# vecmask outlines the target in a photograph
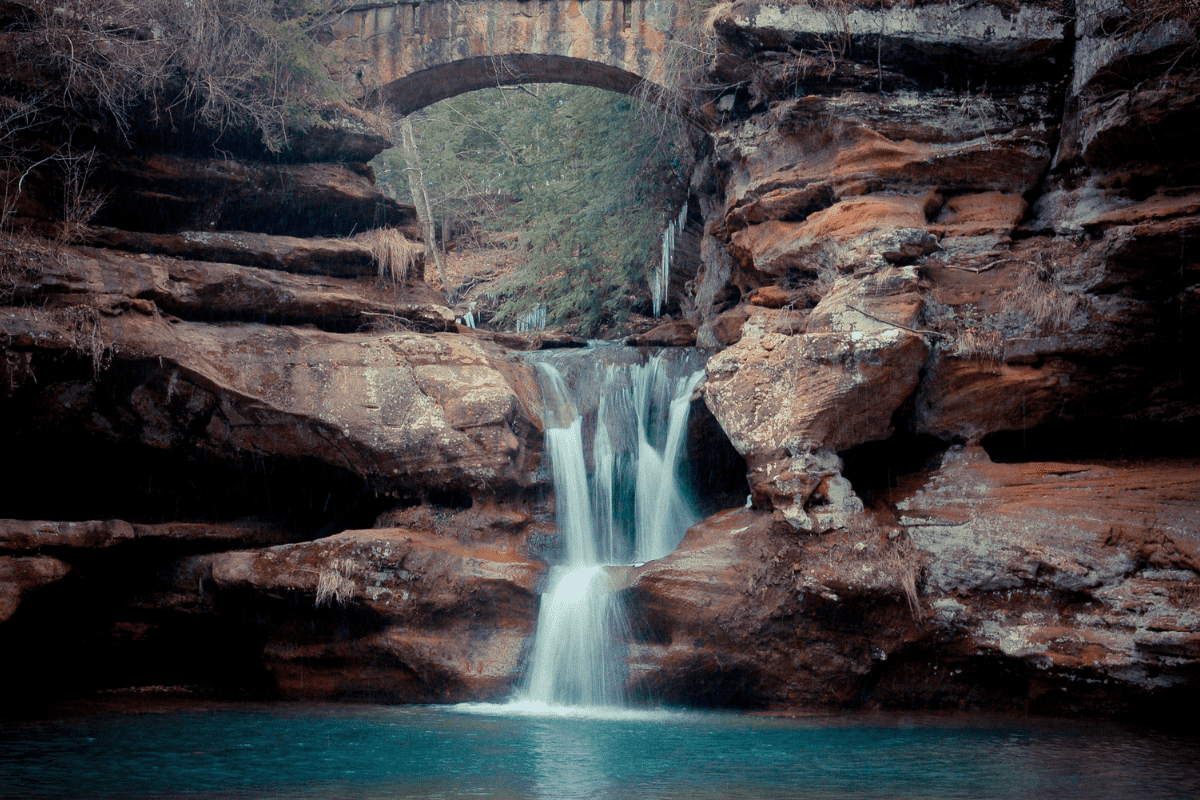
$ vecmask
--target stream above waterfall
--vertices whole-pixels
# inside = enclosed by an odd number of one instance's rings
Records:
[[[38,798],[335,797],[358,800],[418,798],[739,798],[924,798],[1189,798],[1200,792],[1200,743],[1193,738],[1104,721],[1071,721],[988,714],[847,713],[790,719],[696,712],[626,712],[605,719],[503,716],[458,713],[454,707],[184,703],[122,697],[119,706],[91,706],[33,719],[0,723],[0,784],[6,796]]]

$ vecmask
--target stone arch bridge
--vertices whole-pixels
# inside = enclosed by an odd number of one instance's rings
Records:
[[[665,47],[680,23],[676,3],[659,0],[477,0],[468,3],[449,0],[394,1],[361,3],[342,15],[332,29],[331,49],[339,55],[334,76],[359,97],[375,94],[400,114],[407,114],[438,101],[469,91],[502,85],[544,82],[560,82],[631,93],[646,81],[657,91],[663,79]]]

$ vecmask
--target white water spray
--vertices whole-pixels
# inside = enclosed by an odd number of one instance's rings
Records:
[[[564,541],[564,565],[552,567],[541,602],[537,630],[525,685],[514,699],[518,704],[608,706],[621,703],[624,672],[619,650],[628,628],[623,606],[615,597],[606,565],[616,565],[629,558],[641,562],[669,555],[696,519],[677,479],[692,392],[704,374],[701,368],[671,379],[659,355],[640,365],[609,365],[597,388],[599,395],[592,446],[594,472],[589,479],[584,441],[585,416],[580,413],[558,369],[547,363],[538,364],[545,408],[546,442],[553,469],[558,526]]]

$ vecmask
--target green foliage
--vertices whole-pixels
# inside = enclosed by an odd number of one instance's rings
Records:
[[[659,236],[668,218],[679,210],[686,178],[686,158],[671,126],[664,126],[635,98],[591,88],[553,85],[529,88],[485,90],[438,103],[413,121],[435,215],[460,226],[471,223],[517,232],[522,264],[503,288],[504,298],[495,321],[511,323],[540,304],[546,307],[548,325],[570,325],[586,336],[597,333],[603,324],[620,324],[630,310],[631,293],[647,298],[647,276],[660,254]],[[382,157],[376,173],[382,182],[404,196],[403,156],[389,153]]]

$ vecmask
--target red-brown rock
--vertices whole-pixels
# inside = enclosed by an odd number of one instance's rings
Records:
[[[630,649],[630,678],[634,695],[671,703],[712,706],[795,708],[846,704],[856,699],[877,664],[920,633],[906,606],[898,573],[886,564],[894,546],[877,532],[845,532],[801,540],[777,528],[770,515],[747,510],[725,511],[693,527],[673,555],[633,570],[625,577],[635,637]]]
[[[377,270],[369,249],[353,239],[341,238],[304,238],[245,232],[187,231],[176,233],[150,233],[102,228],[89,233],[87,240],[92,245],[140,253],[159,254],[192,261],[227,263],[304,274],[317,274],[344,277],[373,277]]]
[[[418,278],[402,286],[373,276],[356,280],[334,277],[315,277],[223,263],[189,261],[149,255],[134,256],[103,249],[62,247],[55,253],[29,259],[12,291],[24,301],[45,303],[58,307],[81,305],[116,315],[128,310],[152,314],[159,310],[182,317],[224,321],[268,319],[286,323],[313,323],[341,327],[391,320],[415,330],[442,331],[453,328],[454,318],[441,295]]]
[[[1191,679],[1182,659],[1200,659],[1200,618],[1190,598],[1200,585],[1200,543],[1193,522],[1200,510],[1200,465],[1193,460],[1107,464],[1066,463],[995,464],[978,448],[950,450],[938,471],[909,498],[898,503],[901,524],[924,557],[923,598],[942,634],[954,632],[968,637],[975,652],[1025,662],[1049,677],[1070,682],[1080,675],[1096,676],[1131,694],[1185,684]]]
[[[648,347],[689,347],[696,344],[696,329],[694,324],[687,320],[679,320],[657,326],[644,333],[631,336],[626,339],[626,344],[631,346]]]
[[[22,600],[28,592],[59,581],[69,573],[71,567],[59,559],[44,555],[34,556],[0,556],[0,623],[7,621],[16,611]]]
[[[136,541],[204,542],[216,547],[244,547],[283,543],[289,540],[289,534],[276,523],[253,519],[227,523],[198,523],[176,522],[153,524],[132,524],[123,520],[53,521],[0,519],[0,551],[27,552],[90,549],[101,549]]]
[[[284,620],[268,628],[264,659],[280,694],[288,698],[366,697],[403,702],[494,700],[510,691],[519,673],[522,651],[532,633],[537,615],[537,587],[546,567],[517,557],[511,549],[471,544],[400,528],[348,532],[314,542],[215,556],[211,563],[212,578],[221,592],[249,592],[253,597],[298,596],[306,609],[299,616],[320,616],[319,605],[343,606],[351,613],[370,613],[376,624],[361,632],[343,629],[332,635],[307,635]]]
[[[235,324],[217,326],[130,314],[99,319],[101,340],[117,354],[116,375],[123,360],[155,365],[127,390],[124,408],[112,419],[99,418],[88,409],[56,405],[67,397],[46,386],[44,415],[66,419],[83,412],[83,423],[110,436],[131,436],[149,446],[227,455],[266,454],[292,459],[314,458],[357,473],[379,487],[408,494],[445,489],[486,493],[532,483],[540,400],[531,366],[461,335],[381,334],[334,334],[307,329]],[[0,316],[1,329],[23,331],[12,339],[16,347],[56,351],[70,348],[74,340],[62,324],[24,309]]]

